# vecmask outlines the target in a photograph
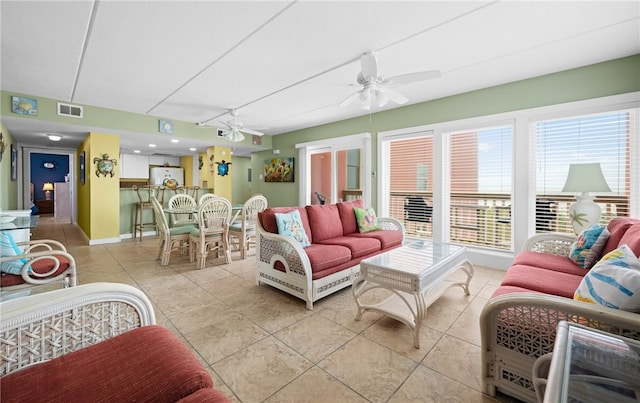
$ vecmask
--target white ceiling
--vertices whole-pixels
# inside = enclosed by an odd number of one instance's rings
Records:
[[[240,118],[246,127],[267,126],[266,134],[273,135],[370,113],[354,105],[340,109],[338,105],[354,91],[360,55],[371,50],[378,52],[378,72],[387,77],[416,71],[440,69],[443,77],[397,88],[411,104],[640,53],[640,1],[406,1],[0,1],[1,24],[1,90],[188,122],[227,121],[229,108],[240,108]],[[45,132],[63,133],[63,141],[55,146],[76,147],[90,128],[51,123],[5,115],[1,120],[19,143],[47,146]],[[186,154],[188,146],[202,147],[225,142],[203,131],[202,139],[183,139],[180,145],[159,145],[155,153]],[[126,149],[146,148],[156,135],[116,131],[121,134],[121,146]],[[391,103],[382,109],[398,107]]]

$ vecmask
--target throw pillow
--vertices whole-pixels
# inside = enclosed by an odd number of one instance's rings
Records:
[[[584,277],[574,295],[574,300],[582,301],[632,312],[640,312],[640,261],[625,243],[617,249],[604,256]]]
[[[591,247],[584,261],[584,269],[590,269],[600,258],[609,238],[610,234],[607,228],[605,226],[604,228],[596,240]]]
[[[5,257],[19,255],[23,253],[20,247],[18,246],[9,232],[0,232],[0,256]],[[17,260],[3,261],[0,265],[0,271],[11,274],[20,275],[23,265],[28,261],[25,259],[15,259]]]
[[[378,222],[376,214],[373,208],[369,208],[367,209],[354,207],[354,212],[356,217],[356,221],[360,232],[363,233],[381,229],[381,228]]]
[[[299,210],[294,210],[288,213],[275,213],[275,216],[279,234],[295,240],[304,248],[311,246],[304,228]]]
[[[569,258],[579,267],[586,268],[585,261],[592,247],[596,242],[603,231],[605,227],[596,225],[588,229],[582,231],[571,246]],[[601,248],[600,253],[603,252]],[[604,243],[606,243],[605,239]],[[604,248],[603,244],[602,248]]]

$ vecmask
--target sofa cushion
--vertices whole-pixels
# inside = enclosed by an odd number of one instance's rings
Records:
[[[512,264],[515,265],[523,265],[536,267],[580,276],[583,276],[588,272],[582,268],[575,265],[568,257],[531,251],[522,251],[516,255]]]
[[[360,233],[356,232],[348,235],[349,237],[366,238],[374,238],[380,241],[382,250],[393,248],[402,244],[403,239],[403,235],[401,231],[389,230],[379,230],[365,233]]]
[[[635,312],[640,312],[640,261],[627,245],[622,244],[621,247],[605,255],[582,280],[574,295],[575,300],[601,305],[611,308]]]
[[[494,292],[491,296],[491,298],[494,298],[501,295],[518,292],[526,292],[530,293],[545,294],[543,293],[538,291],[534,291],[526,288],[514,286],[499,286]]]
[[[372,208],[364,209],[366,208],[354,208],[354,211],[358,227],[360,233],[364,233],[373,231],[381,229],[374,209]]]
[[[640,257],[640,222],[629,227],[623,236],[620,240],[619,245],[627,245],[631,251],[636,255],[634,256]]]
[[[304,229],[300,215],[299,210],[292,210],[291,212],[285,213],[275,213],[276,220],[279,234],[290,238],[296,241],[304,248],[308,247],[310,243]]]
[[[328,239],[320,242],[321,244],[332,245],[338,245],[347,247],[351,252],[351,257],[356,258],[380,251],[381,247],[381,243],[378,239],[372,238],[363,238],[348,236],[342,236]]]
[[[273,208],[268,208],[263,211],[258,213],[258,218],[264,230],[271,233],[277,234],[278,230],[275,213],[287,213],[294,210],[298,210],[307,236],[310,242],[313,242],[312,236],[309,224],[309,221],[305,207],[271,207]]]
[[[620,241],[626,232],[632,225],[640,223],[640,220],[635,219],[627,217],[619,217],[613,219],[609,221],[607,227],[609,231],[610,235],[604,250],[602,253],[604,255],[616,249],[620,246]]]
[[[354,208],[364,208],[363,199],[359,199],[351,201],[336,203],[342,224],[343,228],[343,235],[348,235],[357,232],[358,228],[354,212]]]
[[[609,236],[608,231],[605,226],[594,225],[590,228],[581,231],[572,245],[569,256],[572,261],[579,267],[588,269],[596,262],[596,256],[599,258],[604,248]],[[603,233],[605,234],[600,238]]]
[[[38,401],[47,402],[96,401],[136,401],[175,402],[202,388],[213,388],[213,382],[209,374],[192,353],[172,332],[160,326],[144,326],[96,344],[64,355],[47,362],[40,363],[2,377],[2,402]]]
[[[548,270],[537,267],[522,265],[513,265],[508,270],[500,285],[506,285],[519,287],[572,299],[575,291],[583,277],[557,271]]]
[[[315,273],[350,261],[351,259],[351,251],[346,247],[338,245],[327,245],[315,243],[305,249],[305,250],[310,262],[312,273],[314,273],[313,277],[315,280]]]
[[[341,236],[343,235],[343,230],[338,208],[334,203],[330,205],[310,205],[306,206],[307,214],[309,219],[309,223],[312,235],[312,242],[315,243],[328,239]]]

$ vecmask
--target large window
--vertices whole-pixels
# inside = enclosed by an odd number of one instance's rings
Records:
[[[450,165],[449,169],[450,195],[449,235],[451,241],[467,244],[505,249],[511,249],[511,222],[510,218],[512,171],[512,126],[508,125],[455,132],[450,134]]]
[[[574,233],[567,214],[568,206],[575,201],[574,195],[561,192],[566,180],[570,163],[600,163],[606,181],[612,192],[596,194],[595,202],[599,204],[602,209],[601,223],[604,224],[614,216],[629,216],[631,167],[630,153],[632,136],[637,137],[637,127],[635,134],[632,124],[637,117],[635,109],[533,122],[533,129],[535,136],[535,160],[536,196],[536,231],[556,231]]]

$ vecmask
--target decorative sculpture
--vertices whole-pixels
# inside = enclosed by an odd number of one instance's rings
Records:
[[[98,178],[102,173],[105,177],[108,175],[113,178],[114,174],[114,166],[117,165],[117,159],[110,159],[108,154],[104,153],[102,159],[98,157],[94,158],[94,163],[97,164],[96,175]]]

